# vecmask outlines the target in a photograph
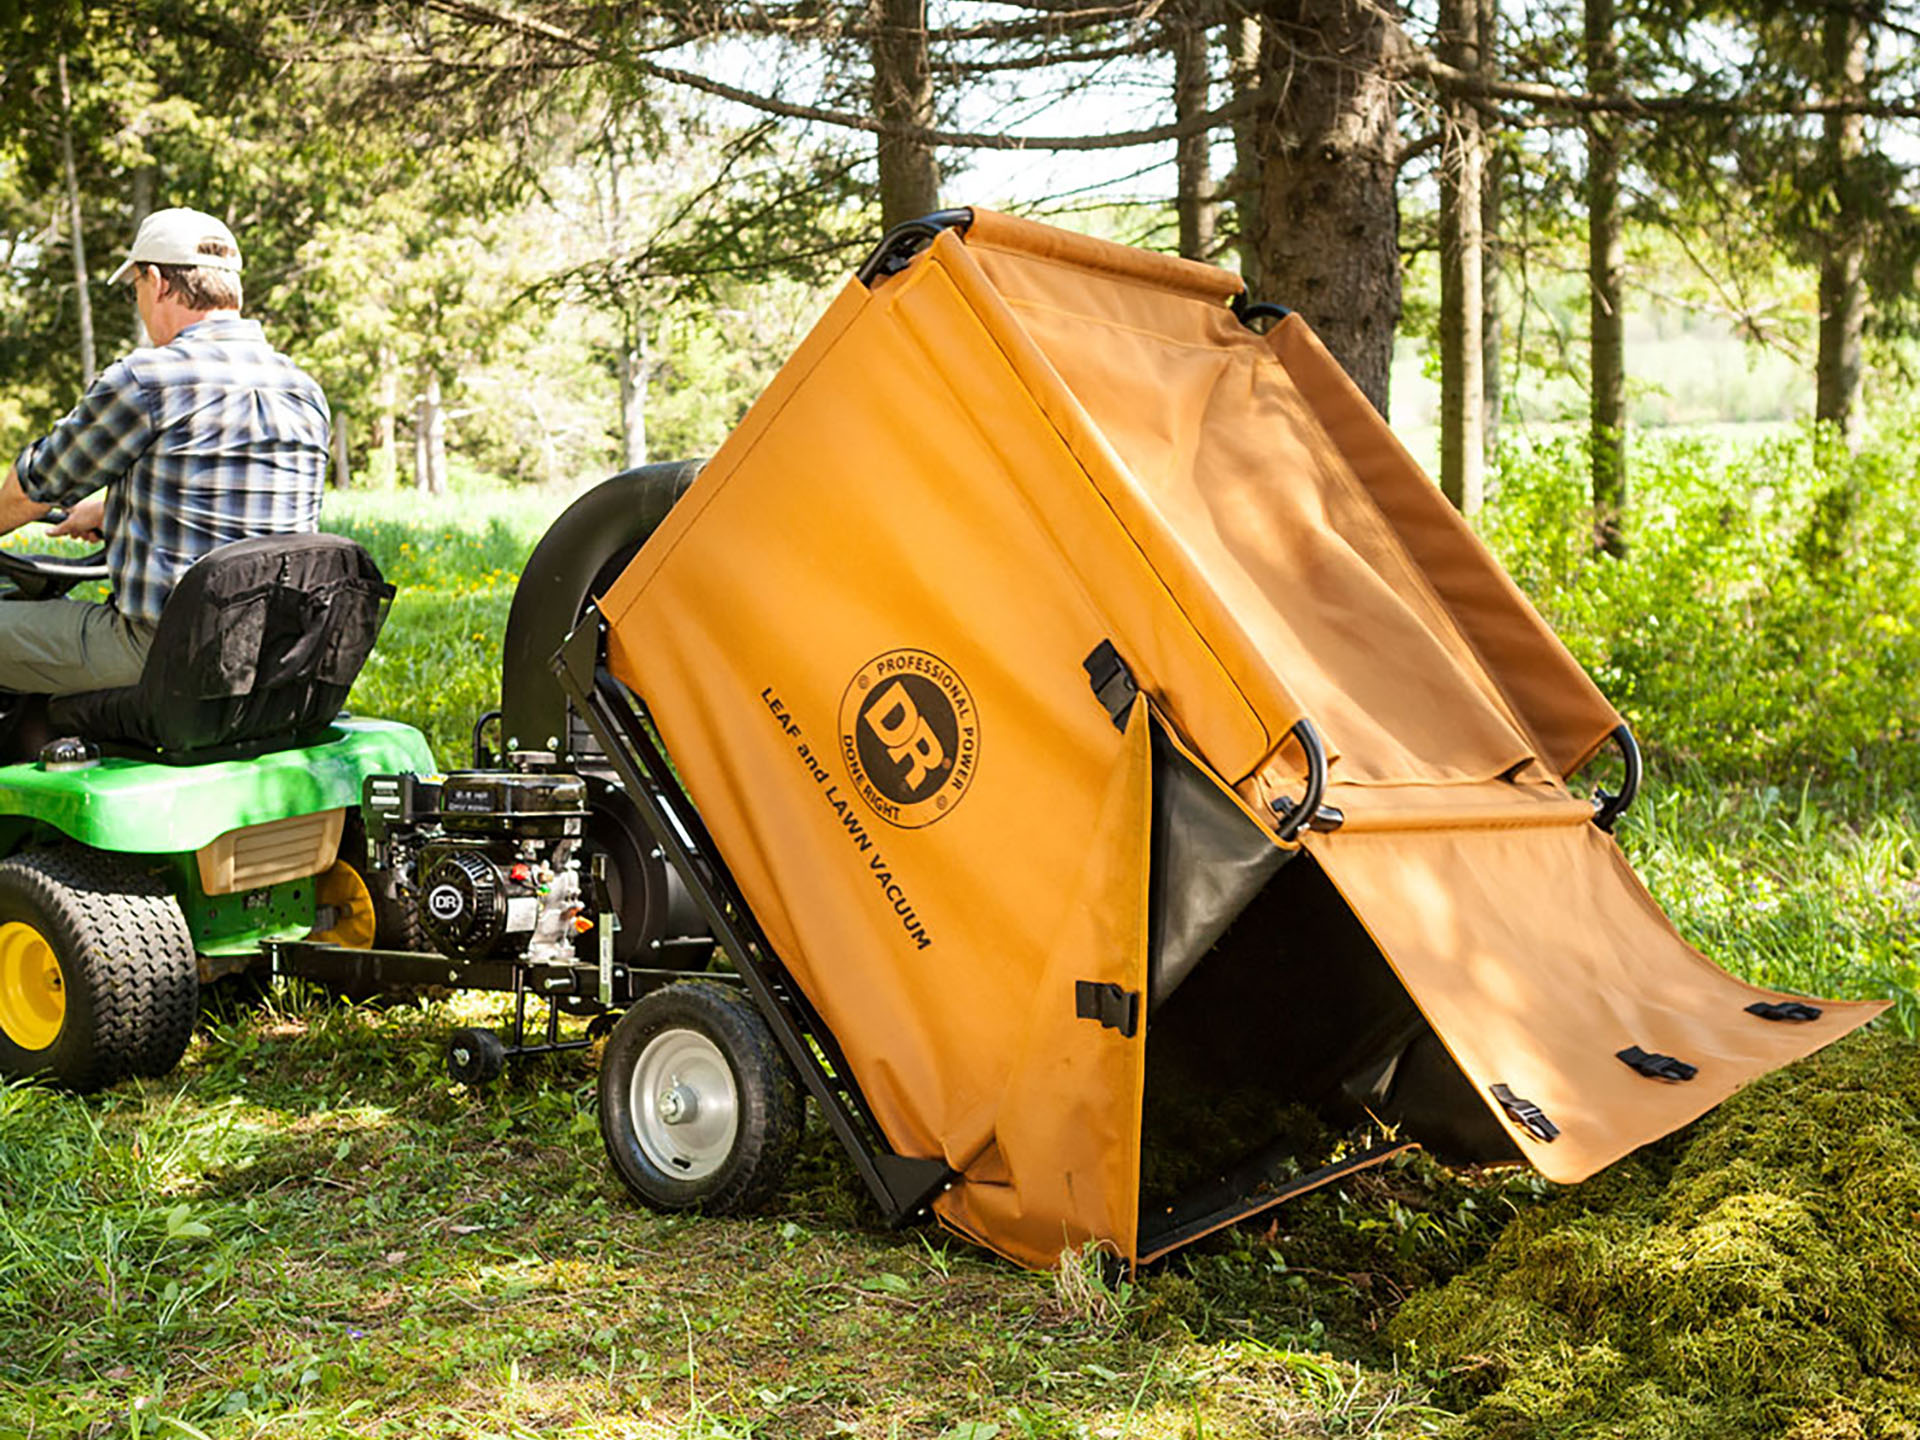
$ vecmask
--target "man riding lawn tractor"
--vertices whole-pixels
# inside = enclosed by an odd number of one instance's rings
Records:
[[[0,576],[14,588],[0,604],[0,1075],[45,1072],[79,1090],[171,1068],[189,1039],[201,981],[255,959],[259,941],[325,929],[372,943],[374,905],[357,871],[357,805],[366,773],[432,766],[423,738],[407,726],[335,718],[382,622],[392,591],[357,544],[316,532],[328,456],[329,412],[319,384],[268,345],[258,323],[241,318],[240,249],[225,224],[198,211],[170,208],[147,217],[111,283],[129,282],[150,344],[105,369],[66,418],[21,454],[0,485],[0,533],[52,518],[51,534],[105,540],[105,550],[79,560],[0,553]],[[113,592],[105,603],[64,598],[76,584],[106,578]]]

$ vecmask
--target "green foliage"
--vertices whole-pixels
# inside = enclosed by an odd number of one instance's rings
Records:
[[[1497,495],[1481,523],[1488,541],[1664,766],[1694,766],[1714,778],[1788,782],[1808,774],[1833,783],[1920,784],[1920,749],[1912,745],[1920,713],[1920,572],[1913,562],[1913,536],[1920,533],[1920,429],[1896,424],[1855,456],[1808,429],[1745,446],[1698,438],[1643,440],[1632,456],[1631,554],[1619,561],[1592,548],[1582,444],[1562,439],[1502,456]]]
[[[422,730],[443,766],[463,765],[470,759],[472,726],[481,714],[499,705],[499,674],[502,639],[514,589],[529,552],[567,501],[558,491],[532,489],[520,491],[469,484],[457,512],[422,525],[417,496],[376,492],[329,496],[322,523],[364,545],[399,592],[379,643],[349,697],[349,708],[359,713],[406,720]]]
[[[1920,1076],[1920,1048],[1883,1032],[1859,1036],[1753,1085],[1694,1126],[1516,1219],[1483,1262],[1443,1288],[1412,1298],[1391,1326],[1409,1364],[1427,1369],[1467,1411],[1461,1434],[1486,1436],[1602,1434],[1633,1440],[1722,1440],[1749,1435],[1912,1437],[1920,1410]]]

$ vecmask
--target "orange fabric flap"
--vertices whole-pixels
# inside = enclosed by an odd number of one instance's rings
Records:
[[[1239,277],[1213,266],[1079,234],[977,207],[964,235],[968,245],[994,248],[1140,282],[1150,286],[1223,303],[1245,288]]]
[[[1592,803],[1552,784],[1519,785],[1500,780],[1471,785],[1429,786],[1367,786],[1335,784],[1328,787],[1324,803],[1338,809],[1343,817],[1341,833],[1528,826],[1573,826],[1590,824],[1594,814]]]
[[[1186,611],[1197,618],[1238,685],[1267,720],[1274,745],[1301,712],[1313,720],[1347,778],[1378,783],[1487,780],[1508,772],[1536,754],[1536,744],[1347,454],[1332,441],[1307,397],[1261,336],[1241,325],[1218,298],[1144,286],[1096,269],[1071,269],[972,241],[933,248],[964,288],[977,267],[982,315],[1003,310],[1017,333],[1006,347],[1036,354],[1027,368],[1072,399],[1109,463],[1091,475]],[[1227,782],[1237,784],[1274,757],[1226,751],[1205,734],[1209,717],[1167,695],[1173,718]],[[1285,699],[1262,699],[1280,685]],[[1559,650],[1548,633],[1537,643]]]
[[[1820,1001],[1821,1017],[1811,1022],[1771,1022],[1746,1012],[1749,1003],[1793,998],[1747,985],[1714,966],[1675,933],[1609,836],[1590,825],[1573,826],[1311,834],[1306,845],[1359,917],[1450,1054],[1530,1163],[1554,1181],[1575,1182],[1706,1112],[1748,1081],[1836,1040],[1887,1008],[1884,1003]],[[1544,1143],[1514,1122],[1489,1094],[1495,1084],[1540,1107],[1561,1133]],[[1697,1066],[1695,1078],[1677,1083],[1643,1077],[1616,1056],[1630,1046]]]
[[[1560,776],[1572,775],[1604,742],[1621,718],[1463,518],[1444,497],[1303,320],[1295,314],[1274,328],[1265,339],[1332,446],[1361,484],[1516,715],[1537,754]]]
[[[1129,718],[1123,760],[1113,769],[1093,832],[1112,842],[1089,849],[1082,874],[1069,879],[1070,892],[1083,898],[1054,939],[1054,957],[1021,1015],[1003,1017],[1022,1031],[996,1110],[996,1141],[934,1205],[941,1219],[1024,1265],[1050,1269],[1063,1249],[1093,1239],[1111,1244],[1125,1260],[1134,1258],[1139,1212],[1139,1154],[1144,1077],[1147,880],[1152,785],[1148,706],[1136,703]],[[1138,1027],[1132,1036],[1076,1014],[1076,986],[1081,982],[1116,985],[1143,1001]]]

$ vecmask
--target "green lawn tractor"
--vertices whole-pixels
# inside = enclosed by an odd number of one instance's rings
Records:
[[[264,974],[262,941],[302,937],[362,948],[406,934],[389,893],[368,883],[359,801],[367,775],[434,768],[424,737],[407,724],[347,717],[339,709],[371,648],[394,590],[354,542],[324,534],[245,541],[223,547],[198,562],[169,597],[144,674],[134,687],[63,697],[6,696],[0,734],[0,1075],[43,1075],[79,1092],[172,1069],[192,1035],[203,987],[225,977]],[[76,559],[0,552],[0,575],[12,588],[0,604],[59,603],[70,588],[106,577],[102,555]]]
[[[360,546],[338,536],[281,537],[226,546],[197,563],[171,596],[138,686],[71,697],[7,697],[0,718],[0,1075],[43,1075],[79,1092],[168,1071],[184,1053],[207,985],[297,976],[357,1000],[470,988],[514,997],[511,1030],[463,1029],[449,1039],[448,1066],[455,1079],[478,1084],[499,1075],[508,1057],[585,1047],[639,996],[711,961],[713,935],[556,677],[552,661],[568,635],[693,479],[697,463],[627,471],[586,492],[558,517],[532,553],[515,593],[503,641],[501,704],[475,725],[473,768],[442,774],[421,733],[404,724],[339,713],[394,594]],[[73,586],[105,577],[100,555],[77,560],[0,551],[0,574],[14,589],[0,604],[55,603]],[[566,1015],[592,1020],[588,1035],[561,1026]],[[528,1019],[528,1004],[545,1005],[544,1025]]]

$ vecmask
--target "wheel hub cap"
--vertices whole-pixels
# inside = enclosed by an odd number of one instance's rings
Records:
[[[696,1119],[699,1113],[699,1099],[697,1093],[684,1084],[676,1084],[661,1094],[657,1103],[661,1119],[668,1125],[681,1125],[690,1123]]]
[[[23,1050],[36,1051],[51,1047],[61,1031],[66,1011],[64,977],[51,946],[39,931],[27,923],[15,921],[0,925],[0,1032]]]
[[[321,875],[316,885],[316,911],[326,923],[308,936],[310,940],[351,949],[371,949],[376,938],[377,920],[371,895],[362,877],[352,866],[343,861],[337,862]]]
[[[731,1068],[715,1042],[695,1030],[665,1030],[647,1043],[635,1068],[631,1085],[632,1111],[638,1142],[649,1160],[667,1176],[686,1181],[702,1180],[720,1170],[733,1150],[738,1131],[738,1094]]]

